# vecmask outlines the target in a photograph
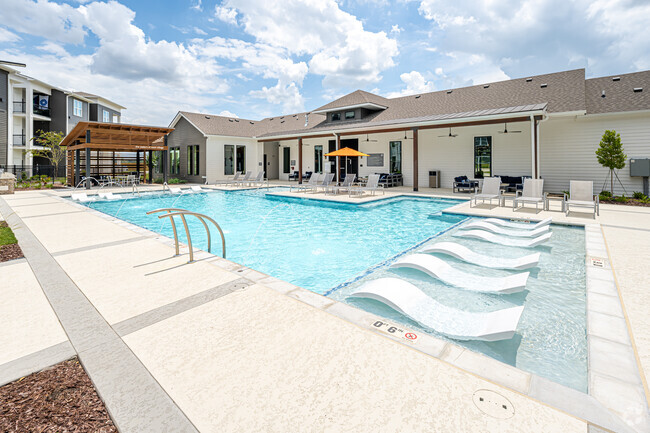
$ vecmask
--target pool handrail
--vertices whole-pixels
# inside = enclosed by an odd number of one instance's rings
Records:
[[[222,257],[226,259],[226,246],[224,233],[218,223],[210,217],[206,215],[179,208],[162,208],[146,212],[147,215],[163,212],[167,212],[166,214],[158,216],[159,219],[169,217],[171,222],[174,235],[175,247],[175,255],[180,255],[179,243],[174,216],[180,216],[183,223],[188,242],[190,259],[188,263],[193,263],[193,249],[191,237],[185,216],[186,215],[191,215],[197,217],[204,227],[206,231],[208,242],[208,252],[211,252],[211,233],[209,228],[205,221],[206,219],[216,226],[219,232],[222,240]]]

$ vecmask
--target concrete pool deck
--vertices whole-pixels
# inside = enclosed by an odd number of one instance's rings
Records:
[[[173,248],[168,239],[62,200],[53,192],[23,192],[0,200],[0,210],[17,234],[27,260],[0,265],[0,273],[10,276],[12,283],[2,297],[26,310],[9,321],[0,314],[0,327],[15,330],[43,326],[51,335],[31,346],[23,342],[31,336],[14,332],[10,343],[17,348],[0,363],[0,373],[28,358],[68,341],[83,362],[120,431],[160,431],[163,425],[171,431],[323,431],[480,431],[589,431],[589,422],[621,432],[615,419],[570,415],[524,395],[531,386],[531,377],[514,368],[500,370],[504,380],[483,380],[480,368],[487,370],[495,365],[470,351],[424,338],[416,344],[400,341],[360,325],[377,319],[366,313],[205,253],[196,253],[197,262],[188,265],[186,256],[172,258]],[[618,205],[602,210],[600,218],[624,303],[644,301],[642,270],[626,262],[625,254],[637,255],[623,244],[610,244],[606,224],[622,210]],[[649,348],[647,321],[642,302],[637,309],[625,310],[642,364]],[[505,419],[504,411],[486,415],[472,401],[477,390],[492,390],[515,406],[514,415]],[[615,228],[639,244],[650,237],[647,217],[650,212],[624,213],[626,220]],[[631,287],[629,302],[616,260],[635,270],[623,281]],[[483,214],[495,215],[499,212],[482,210]],[[11,267],[12,275],[1,272]]]

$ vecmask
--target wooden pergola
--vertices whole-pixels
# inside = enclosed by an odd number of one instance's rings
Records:
[[[79,122],[61,142],[61,147],[65,146],[67,150],[67,181],[69,185],[77,185],[81,179],[81,151],[85,151],[85,173],[88,178],[91,174],[92,151],[103,152],[113,152],[113,175],[115,171],[115,152],[136,152],[136,171],[140,172],[140,158],[141,152],[148,152],[148,183],[153,182],[153,164],[152,151],[162,151],[163,161],[163,177],[165,182],[167,175],[167,134],[173,131],[173,128],[96,122]],[[90,182],[86,182],[86,188],[90,188]]]

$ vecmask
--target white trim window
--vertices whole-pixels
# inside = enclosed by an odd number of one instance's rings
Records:
[[[102,115],[103,114],[102,118],[104,123],[110,123],[111,121],[111,119],[110,112],[106,110],[101,110],[103,111]]]
[[[73,99],[73,115],[79,117],[83,117],[83,105],[82,101],[75,99]]]

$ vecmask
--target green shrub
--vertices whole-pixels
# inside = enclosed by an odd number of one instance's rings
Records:
[[[633,193],[633,198],[638,200],[642,200],[647,199],[647,196],[641,192],[637,192],[639,191]]]
[[[562,191],[563,195],[564,194],[568,197],[570,197],[570,191],[566,190],[568,191]]]
[[[173,178],[169,179],[167,183],[170,184],[178,184],[180,183],[180,179],[176,178]]]
[[[611,195],[607,195],[607,194],[600,193],[599,196],[599,201],[604,202],[602,201],[607,201],[611,200]]]
[[[50,183],[45,185],[46,188],[51,189],[53,188],[53,183]]]
[[[621,203],[625,203],[628,202],[629,199],[624,195],[617,197],[614,198],[614,201]]]
[[[612,197],[612,193],[609,191],[603,190],[602,192],[601,190],[600,196],[608,197],[610,198]]]
[[[157,178],[156,180],[155,178],[153,182],[156,184],[161,184],[163,183],[163,179],[161,178]]]
[[[42,187],[40,183],[36,183],[38,184],[32,184],[32,187],[36,189],[41,189],[41,187]]]

